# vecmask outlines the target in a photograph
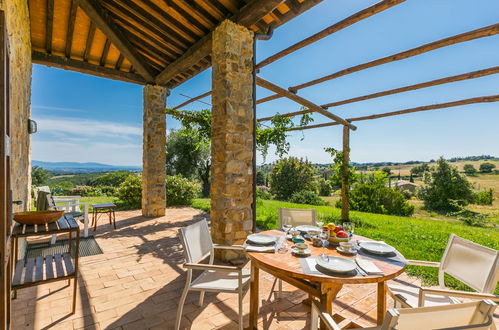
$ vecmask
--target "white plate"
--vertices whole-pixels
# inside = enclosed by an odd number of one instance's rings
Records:
[[[339,247],[336,247],[337,251],[341,252],[339,253],[351,254],[352,254],[352,255],[357,253],[357,250],[356,249],[344,250],[341,246],[337,246]]]
[[[311,251],[310,249],[306,249],[302,251],[299,251],[296,247],[292,247],[291,250],[293,254],[300,256],[307,256],[311,255]]]
[[[383,242],[361,242],[363,241],[359,242],[360,247],[368,251],[369,252],[376,254],[386,254],[391,253],[396,251],[397,250],[393,247]]]
[[[354,260],[350,259],[332,256],[328,256],[328,261],[325,261],[319,258],[316,259],[317,264],[322,267],[333,272],[338,273],[348,273],[354,271],[357,267],[357,266]]]
[[[275,237],[270,235],[264,234],[250,234],[252,235],[248,235],[247,238],[250,242],[257,244],[266,245],[271,245],[269,244],[275,243],[276,239]]]
[[[308,231],[315,230],[320,231],[322,230],[318,227],[309,225],[300,225],[295,228],[301,232],[303,232],[307,233]]]

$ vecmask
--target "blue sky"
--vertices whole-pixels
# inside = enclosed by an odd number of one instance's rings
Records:
[[[142,154],[142,86],[109,80],[82,74],[34,65],[32,99],[32,118],[38,122],[39,132],[32,136],[32,159],[47,161],[92,161],[118,165],[140,165]],[[296,85],[333,72],[453,35],[479,28],[499,22],[499,0],[409,0],[404,3],[360,22],[296,52],[262,69],[260,76],[284,87]],[[358,130],[351,133],[351,159],[356,162],[426,160],[434,158],[486,154],[499,155],[499,103],[487,103],[404,115],[356,123]],[[318,104],[330,102],[499,65],[499,34],[444,48],[404,60],[375,67],[301,90],[299,94]],[[345,118],[385,112],[412,107],[487,95],[499,94],[499,74],[350,104],[328,109],[336,114]],[[275,31],[271,41],[257,41],[257,60],[261,60],[298,41],[376,2],[371,0],[327,0]],[[323,128],[290,133],[291,155],[307,158],[314,162],[330,162],[323,147],[341,147],[341,126]],[[209,90],[211,85],[211,69],[206,71],[173,90],[167,104],[174,106],[186,100],[182,95],[196,96]],[[258,105],[257,116],[262,117],[299,110],[299,105],[285,98]],[[185,109],[196,110],[207,108],[204,104],[195,102]],[[168,117],[167,124],[169,129],[178,128],[178,123]],[[257,88],[257,98],[269,95],[268,91]],[[320,115],[314,114],[315,123],[329,121]],[[270,150],[267,162],[277,159]]]

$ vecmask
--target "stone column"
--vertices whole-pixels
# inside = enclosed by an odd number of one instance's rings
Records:
[[[142,215],[150,217],[165,216],[166,198],[166,189],[165,185],[166,173],[166,117],[165,113],[166,105],[166,98],[169,94],[169,90],[165,87],[154,85],[146,85],[143,90],[144,100],[143,135],[143,159],[142,182]]]
[[[214,30],[212,44],[212,162],[211,205],[212,235],[215,242],[221,244],[241,244],[252,229],[253,173],[252,165],[253,159],[253,129],[254,123],[253,102],[253,32],[229,20],[225,20]],[[228,254],[222,257],[230,260],[236,256]]]

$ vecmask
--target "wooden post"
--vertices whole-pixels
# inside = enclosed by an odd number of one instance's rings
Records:
[[[348,180],[349,176],[349,135],[350,131],[349,127],[345,125],[343,128],[343,152],[342,175],[342,205],[341,218],[344,222],[349,220],[349,209],[348,192],[349,184]]]

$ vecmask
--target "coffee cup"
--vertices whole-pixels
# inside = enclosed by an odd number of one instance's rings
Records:
[[[340,242],[339,244],[341,248],[345,251],[351,251],[352,247],[353,249],[353,244],[350,242]]]

